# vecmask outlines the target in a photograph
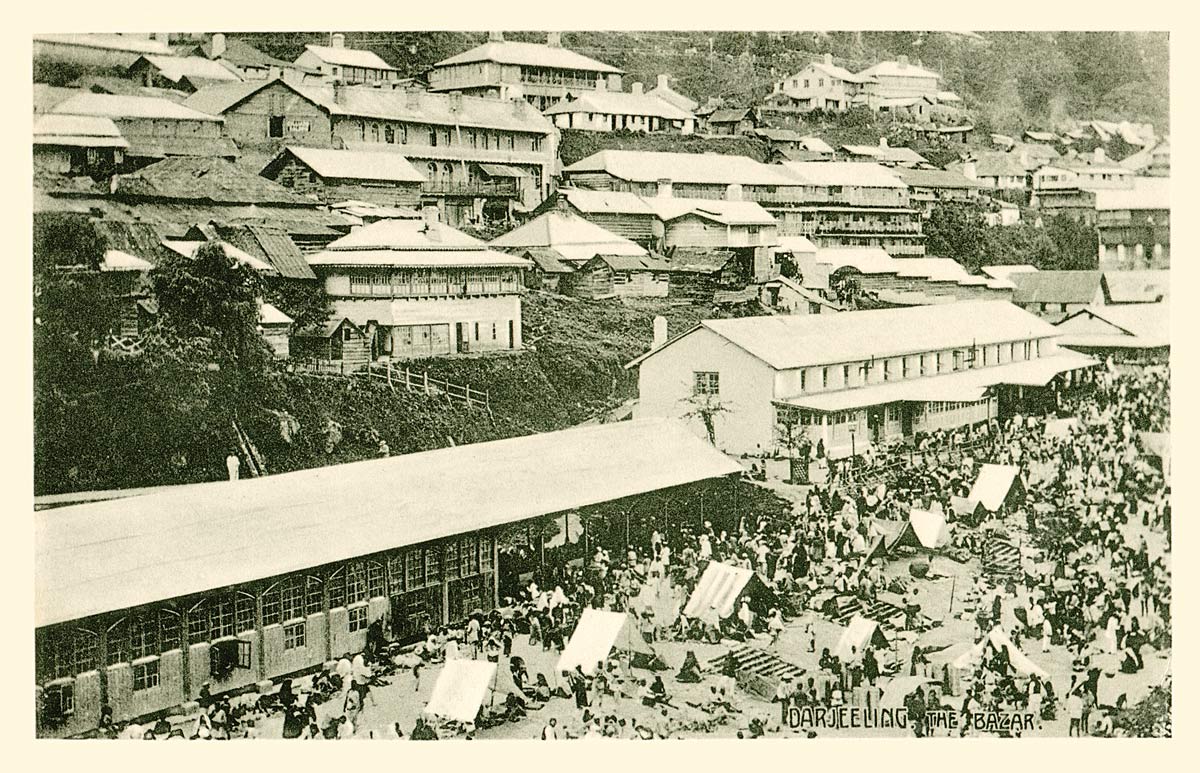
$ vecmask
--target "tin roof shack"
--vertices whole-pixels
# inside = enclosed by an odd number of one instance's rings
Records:
[[[423,220],[384,220],[359,228],[308,259],[333,301],[332,319],[346,318],[366,332],[371,343],[371,357],[412,358],[521,349],[521,270],[530,267],[527,259],[488,249],[485,243],[438,221],[436,207],[425,207]]]
[[[559,195],[556,208],[545,211],[524,224],[492,240],[489,246],[511,252],[525,248],[548,248],[554,250],[562,260],[577,268],[598,255],[617,255],[635,257],[645,257],[649,254],[646,249],[634,242],[613,233],[581,216],[567,206],[568,200]]]
[[[642,83],[633,83],[632,92],[594,91],[561,101],[543,112],[558,128],[603,132],[624,131],[692,134],[695,130],[696,116],[655,95],[643,93]]]
[[[499,562],[501,532],[527,524],[538,532],[568,512],[584,510],[598,525],[591,538],[614,551],[627,534],[620,513],[633,507],[675,524],[694,523],[693,504],[701,498],[720,529],[734,516],[740,466],[676,423],[652,420],[611,423],[247,479],[143,490],[139,495],[35,512],[36,680],[41,698],[50,690],[67,691],[76,707],[67,717],[38,716],[39,736],[73,736],[97,729],[100,719],[102,669],[108,682],[106,700],[117,722],[134,721],[194,701],[206,683],[215,695],[319,668],[327,659],[365,649],[368,624],[380,618],[390,620],[390,634],[404,643],[421,638],[423,625],[459,625],[477,608],[486,613],[500,605],[500,590],[519,583],[512,564]],[[214,669],[211,651],[233,641],[233,669]],[[134,690],[149,673],[158,686]],[[171,517],[172,530],[160,528],[165,513]],[[417,566],[439,567],[438,571],[407,571]]]
[[[295,61],[295,66],[319,71],[328,78],[346,83],[386,83],[400,80],[400,72],[371,50],[345,48],[345,34],[335,32],[331,37],[331,45],[327,46],[309,44],[305,45],[305,50]]]
[[[608,91],[621,92],[623,70],[562,47],[562,33],[555,31],[547,34],[546,43],[506,41],[500,32],[489,33],[489,40],[485,43],[435,63],[427,73],[431,91],[440,92],[460,91],[464,94],[503,100],[512,99],[528,100],[537,110],[545,110],[568,96]]]
[[[261,171],[261,175],[301,194],[314,194],[322,201],[328,203],[352,199],[389,207],[398,206],[412,208],[420,205],[422,187],[426,180],[400,153],[322,149],[288,146]]]
[[[582,265],[570,276],[568,295],[594,299],[612,297],[669,297],[671,264],[650,256],[608,255],[598,255]]]
[[[782,315],[707,320],[636,359],[626,367],[639,369],[639,396],[634,418],[657,416],[685,420],[699,436],[708,434],[700,421],[688,416],[698,394],[727,408],[715,418],[716,445],[727,452],[764,456],[777,450],[779,417],[795,412],[814,445],[821,440],[831,458],[840,458],[936,430],[971,425],[1036,407],[1072,373],[1093,367],[1097,361],[1076,353],[1057,351],[1057,332],[1051,325],[1004,301],[965,301],[932,306],[816,315]]]
[[[1107,305],[1111,300],[1104,272],[1098,271],[1046,271],[1024,272],[1013,275],[1010,280],[1016,285],[1011,302],[1052,322],[1086,307],[1098,307]]]
[[[653,209],[639,196],[632,193],[612,191],[595,191],[570,187],[561,187],[535,211],[535,215],[557,207],[565,200],[570,209],[592,223],[616,235],[635,242],[644,247],[652,246],[655,238],[655,225],[657,218]]]
[[[665,260],[669,274],[669,298],[689,301],[700,304],[711,303],[719,290],[743,289],[750,280],[750,270],[731,249],[697,249],[681,247],[672,250]]]
[[[224,158],[230,160],[238,156],[237,146],[223,133],[223,120],[162,98],[89,93],[80,93],[55,105],[51,114],[108,118],[115,124],[130,145],[125,151],[126,162],[122,171],[135,169],[165,158],[187,156]]]
[[[173,89],[187,93],[192,93],[206,85],[223,82],[240,82],[242,78],[236,69],[221,62],[197,56],[161,56],[150,54],[141,57],[129,67],[126,76],[148,87]]]
[[[531,261],[531,268],[524,272],[524,280],[527,288],[566,294],[570,294],[572,276],[576,269],[575,265],[564,260],[564,256],[552,248],[544,247],[518,248],[510,252]]]
[[[36,118],[33,128],[33,157],[35,167],[52,173],[70,176],[86,176],[98,180],[107,179],[120,168],[129,145],[111,119],[97,116],[79,116],[48,114]]]

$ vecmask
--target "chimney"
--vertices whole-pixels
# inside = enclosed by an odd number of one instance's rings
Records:
[[[438,207],[430,205],[422,207],[422,214],[424,223],[423,232],[430,241],[440,241],[440,233],[438,228],[439,220],[439,212]]]
[[[504,38],[503,33],[499,31],[490,31],[488,34],[488,42],[503,42]]]
[[[556,195],[555,206],[556,211],[561,214],[571,214],[571,209],[569,199],[561,189]]]
[[[907,55],[900,55],[898,58],[898,66],[901,70],[908,66],[908,59]]]
[[[1098,146],[1093,153],[1093,163],[1104,163],[1106,160],[1106,154],[1104,148]]]
[[[463,96],[462,91],[453,91],[449,93],[449,108],[451,112],[458,112],[462,110]]]
[[[669,81],[671,76],[667,74],[659,74],[657,77],[657,88],[663,90],[670,90]]]
[[[669,198],[673,196],[673,184],[671,179],[663,178],[657,180],[657,196]]]
[[[889,148],[887,137],[880,137],[879,142],[879,148]]]
[[[631,93],[635,95],[639,95],[643,94],[643,84],[640,82],[634,82],[631,86]]]
[[[333,33],[331,37],[331,47],[340,49],[345,47],[345,35],[342,33]]]
[[[210,58],[215,59],[220,58],[226,52],[226,37],[224,33],[213,33],[211,40],[211,54]]]
[[[407,108],[414,109],[418,107],[420,103],[420,91],[414,88],[406,90],[406,97],[405,104]]]
[[[824,61],[825,65],[829,66],[833,66],[833,58],[831,53],[826,53],[824,56]]]
[[[561,38],[562,34],[560,31],[552,31],[547,33],[547,39],[546,43],[549,47],[560,48],[562,47],[562,42]]]
[[[653,321],[653,338],[651,347],[651,351],[656,350],[663,346],[666,342],[668,338],[668,322],[666,318],[660,315],[655,317]]]
[[[726,194],[726,201],[743,201],[743,188],[741,184],[735,183],[727,185]]]

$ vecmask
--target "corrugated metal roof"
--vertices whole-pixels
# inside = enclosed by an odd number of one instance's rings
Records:
[[[311,53],[324,62],[344,66],[384,70],[397,70],[374,52],[367,50],[306,44],[306,51]]]
[[[993,265],[981,266],[980,269],[985,275],[998,279],[1003,279],[1012,280],[1014,274],[1025,272],[1037,271],[1037,267],[1027,264],[1019,264],[1017,265]]]
[[[667,86],[666,88],[657,87],[646,93],[655,96],[666,101],[675,107],[685,112],[692,113],[699,107],[699,103]]]
[[[157,159],[161,158],[182,157],[233,159],[239,156],[238,148],[231,138],[224,137],[206,138],[179,136],[175,137],[158,137],[142,135],[130,135],[128,155],[136,157]]]
[[[1141,304],[1158,302],[1170,296],[1170,270],[1132,270],[1130,271],[1105,271],[1105,278],[1112,304]]]
[[[910,148],[873,145],[842,145],[843,149],[852,154],[865,156],[892,163],[903,164],[911,164],[928,163],[927,159]]]
[[[647,419],[599,425],[230,482],[217,482],[124,499],[35,512],[35,625],[39,627],[315,567],[342,560],[740,472],[740,466],[680,424],[664,420]]]
[[[771,214],[757,203],[752,201],[732,201],[716,199],[690,199],[667,196],[655,196],[644,199],[659,219],[665,222],[691,215],[723,224],[736,225],[774,225],[776,221]]]
[[[196,157],[180,157],[163,160],[130,174],[118,176],[115,183],[115,193],[119,196],[172,199],[176,200],[233,204],[275,204],[317,209],[316,203],[309,199],[299,196],[278,184],[220,158]]]
[[[1085,308],[1059,321],[1056,326],[1062,327],[1078,316],[1088,316],[1106,323],[1114,328],[1112,336],[1097,335],[1093,334],[1088,337],[1103,340],[1111,338],[1130,337],[1136,339],[1139,346],[1148,348],[1170,345],[1170,323],[1169,304],[1165,302],[1155,303],[1137,303]],[[1063,329],[1062,344],[1067,345],[1083,343],[1078,335]],[[1120,345],[1116,344],[1098,344],[1094,342],[1090,345]]]
[[[221,60],[239,66],[265,68],[274,67],[291,67],[291,63],[269,56],[244,40],[226,36],[224,51],[217,56],[213,56],[212,39],[207,40],[195,49],[207,58]]]
[[[270,303],[264,302],[259,309],[259,320],[261,324],[288,325],[295,321],[289,316]]]
[[[624,271],[637,272],[641,271],[658,272],[666,272],[670,270],[670,264],[649,256],[599,254],[595,258],[602,261],[615,271]]]
[[[1013,303],[1021,303],[1087,304],[1092,302],[1098,291],[1105,283],[1103,271],[1084,271],[1043,271],[1018,273],[1011,277],[1016,286],[1013,295]]]
[[[102,116],[114,119],[138,119],[185,120],[215,122],[222,122],[223,119],[162,98],[145,96],[134,96],[90,93],[84,92],[69,98],[55,105],[51,112],[61,114]]]
[[[271,264],[227,242],[218,242],[226,256],[243,264],[261,273],[269,275],[280,273]],[[185,257],[194,257],[198,249],[209,242],[203,241],[181,240],[164,240],[164,245],[169,249]]]
[[[806,185],[823,186],[845,186],[907,188],[906,184],[893,172],[877,164],[866,162],[840,161],[819,161],[805,162],[785,161],[780,164]]]
[[[593,214],[624,214],[653,215],[654,211],[643,198],[634,193],[617,191],[594,191],[583,189],[563,187],[557,191],[557,195],[566,196],[570,204],[581,212]]]
[[[129,143],[121,134],[111,119],[100,116],[82,116],[47,114],[38,117],[33,126],[33,145],[68,145],[84,147],[107,147],[128,148]]]
[[[433,65],[434,69],[445,66],[485,61],[555,69],[578,70],[599,73],[624,73],[620,69],[564,48],[529,42],[505,41],[492,41],[452,56]]]
[[[763,164],[746,156],[711,153],[698,154],[619,150],[603,150],[565,167],[564,172],[568,174],[582,172],[606,172],[618,179],[642,182],[655,182],[661,179],[668,179],[680,183],[707,184],[736,184],[789,187],[803,184],[781,166]]]
[[[701,325],[732,342],[777,370],[948,349],[958,346],[982,345],[1053,336],[1057,332],[1048,323],[1005,301],[964,301],[951,304],[898,309],[859,311],[830,315],[775,316],[703,321]]]
[[[644,248],[633,242],[609,231],[572,212],[551,210],[541,214],[515,229],[492,240],[490,246],[500,248],[527,247],[552,247],[569,260],[586,260],[598,254],[642,256],[649,254]]]
[[[177,83],[186,78],[208,81],[242,81],[241,77],[225,65],[217,61],[195,56],[163,56],[150,54],[142,57],[139,61],[144,60],[157,69],[162,76],[171,81]],[[139,62],[135,62],[131,67],[136,67]]]
[[[161,41],[144,37],[122,34],[82,33],[71,33],[67,34],[39,34],[33,36],[33,41],[123,51],[134,53],[168,55],[172,53],[169,45]]]
[[[419,173],[404,156],[396,152],[375,152],[352,150],[341,150],[287,146],[286,150],[322,177],[336,179],[377,180],[381,181],[419,183],[425,182],[425,176]]]
[[[531,264],[523,258],[492,250],[480,249],[445,250],[368,250],[322,251],[307,257],[310,266],[412,267],[513,267],[526,268]]]
[[[531,260],[541,270],[548,273],[571,273],[575,270],[573,266],[563,262],[564,256],[554,249],[547,247],[532,247],[520,251],[521,255]]]
[[[667,120],[686,120],[695,118],[691,113],[683,110],[653,94],[636,94],[625,92],[601,91],[590,91],[581,94],[573,99],[561,101],[543,112],[544,116],[565,113],[593,113],[658,117]]]
[[[859,76],[890,77],[929,78],[941,79],[940,74],[911,63],[904,63],[894,60],[887,60],[878,63],[858,73]]]

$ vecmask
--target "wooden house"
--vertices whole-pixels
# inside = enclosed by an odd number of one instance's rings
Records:
[[[287,146],[261,171],[261,175],[301,194],[313,194],[326,203],[348,200],[359,200],[383,206],[419,207],[425,177],[398,152],[354,150],[341,150]]]
[[[36,168],[68,176],[89,176],[95,179],[109,178],[124,163],[124,153],[130,146],[111,119],[100,116],[80,116],[50,114],[37,117],[33,129],[33,160]]]
[[[335,32],[331,37],[331,46],[324,46],[309,44],[305,45],[305,50],[295,61],[295,66],[319,71],[326,77],[348,83],[383,83],[400,81],[400,72],[372,51],[345,47],[345,34]]]
[[[318,367],[335,372],[350,373],[365,368],[370,361],[371,343],[366,331],[346,317],[332,319],[323,325],[315,325],[293,331],[289,340],[289,356],[294,360],[313,363]]]
[[[271,303],[260,303],[259,312],[259,327],[262,335],[277,359],[289,359],[289,340],[294,320]]]
[[[719,109],[713,112],[706,120],[706,129],[708,134],[734,136],[751,134],[764,125],[756,109],[748,107],[746,108],[735,108]]]
[[[565,260],[563,255],[550,247],[533,247],[522,250],[518,253],[532,263],[532,268],[524,272],[525,285],[532,289],[538,289],[567,294],[572,281],[572,277],[576,270],[575,266]]]
[[[669,276],[668,297],[700,303],[711,302],[718,289],[744,287],[749,273],[738,266],[737,256],[730,250],[717,250],[678,248],[669,252],[666,260]]]
[[[669,265],[663,261],[650,257],[618,255],[597,255],[578,269],[571,277],[569,294],[580,297],[593,298],[614,297],[668,297],[670,282]]]
[[[221,62],[198,56],[161,56],[148,54],[141,57],[128,68],[126,76],[148,87],[172,89],[189,93],[193,93],[200,88],[213,83],[242,81],[242,77],[232,66],[228,66]]]

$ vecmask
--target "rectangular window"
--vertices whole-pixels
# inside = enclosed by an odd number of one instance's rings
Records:
[[[425,587],[426,583],[424,573],[423,554],[420,548],[416,548],[406,551],[406,565],[405,582],[406,590],[410,591]]]
[[[849,387],[851,380],[851,369],[850,365],[842,365],[842,381],[843,387]]]
[[[437,545],[424,548],[425,581],[427,585],[436,585],[442,583],[442,557],[440,548]]]
[[[346,572],[343,570],[332,575],[328,581],[329,603],[330,608],[342,607],[346,606]]]
[[[806,391],[806,383],[807,379],[806,376],[806,372],[802,369],[800,373],[800,390],[802,393]]]
[[[430,127],[428,130],[428,145],[435,148],[438,144],[438,134],[436,128]]]
[[[284,116],[269,116],[268,138],[282,138],[284,135]]]
[[[459,575],[459,543],[454,540],[450,540],[445,545],[445,552],[444,556],[445,564],[445,572],[447,579],[456,579]]]
[[[919,361],[920,373],[921,377],[927,375],[927,355],[922,354]]]
[[[372,291],[372,277],[368,274],[352,274],[350,278],[350,288],[352,294],[370,295]]]
[[[910,371],[909,358],[904,356],[901,360],[901,377],[904,379],[908,379],[910,376]]]
[[[359,606],[353,607],[348,610],[348,631],[352,633],[364,630],[368,627],[368,608],[365,604]]]
[[[136,664],[132,667],[133,689],[135,692],[158,687],[160,683],[160,679],[159,662],[157,658],[144,663]]]
[[[403,553],[398,553],[388,556],[388,573],[389,581],[388,594],[392,596],[397,596],[404,592],[405,570]]]
[[[323,589],[321,580],[315,577],[309,576],[305,578],[306,588],[306,592],[305,611],[307,615],[317,614],[324,611]]]
[[[284,641],[284,649],[288,650],[304,648],[306,645],[306,625],[302,622],[298,622],[289,625],[285,625],[283,629]]]
[[[890,360],[884,360],[883,365],[883,379],[885,382],[890,380],[892,375],[892,369]]]
[[[387,143],[394,144],[396,140],[394,127],[389,124],[384,126],[384,138]]]
[[[952,366],[952,371],[959,371],[963,366],[963,352],[960,350],[955,350],[952,354],[953,359]]]
[[[494,539],[489,535],[479,535],[479,571],[484,573],[491,572],[494,567],[493,555],[494,543]]]
[[[827,367],[823,367],[821,372],[822,376],[822,389],[828,389],[828,380],[829,370]]]
[[[158,615],[152,611],[134,616],[129,620],[130,658],[135,660],[150,656],[160,655],[158,644],[159,624]]]
[[[943,352],[938,352],[935,356],[935,366],[936,364],[935,372],[941,373],[943,368]]]
[[[694,372],[694,384],[693,393],[697,395],[715,395],[719,394],[719,373],[715,372]]]
[[[364,562],[355,562],[348,565],[345,570],[346,586],[346,604],[352,604],[368,599],[367,588],[366,568]]]

